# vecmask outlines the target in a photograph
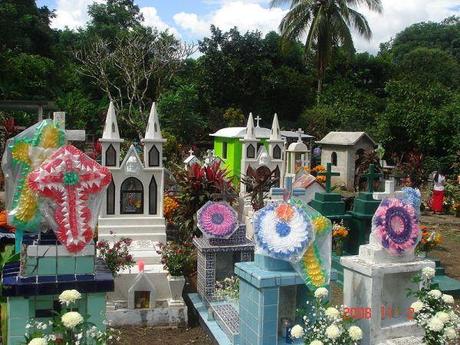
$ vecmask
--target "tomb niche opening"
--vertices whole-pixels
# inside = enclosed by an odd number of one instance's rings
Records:
[[[143,210],[144,206],[143,204],[144,196],[144,192],[142,183],[138,179],[133,177],[129,177],[122,183],[120,191],[120,214],[143,214]]]

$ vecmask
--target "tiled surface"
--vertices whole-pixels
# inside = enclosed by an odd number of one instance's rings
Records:
[[[254,246],[245,236],[246,230],[245,226],[240,226],[238,230],[228,239],[220,239],[210,240],[204,237],[193,239],[198,252],[197,256],[197,289],[200,296],[207,298],[213,294],[215,290],[216,274],[216,261],[219,253],[228,252],[240,252],[240,261],[251,261],[253,256]]]
[[[289,271],[269,271],[263,270],[259,267],[253,262],[242,262],[235,264],[235,274],[253,285],[258,288],[279,286],[283,286],[304,284],[303,280],[298,273],[293,270]]]
[[[206,331],[208,331],[214,340],[216,344],[221,345],[233,345],[230,341],[227,336],[217,323],[216,320],[208,318],[208,311],[205,305],[198,294],[189,294],[189,297],[192,303],[194,308],[199,316],[200,323]],[[236,343],[235,345],[240,345]]]
[[[42,276],[38,275],[27,277],[21,277],[19,263],[6,264],[3,271],[2,284],[2,295],[6,297],[19,296],[51,295],[58,294],[67,289],[76,289],[82,293],[103,292],[113,291],[114,285],[113,276],[103,261],[98,260],[96,263],[94,274],[74,274],[52,275],[46,275]]]
[[[237,343],[239,339],[239,329],[240,325],[239,320],[239,314],[237,310],[233,306],[229,304],[223,304],[211,305],[214,312],[214,316],[218,324],[233,344]]]
[[[240,284],[240,337],[241,345],[277,345],[278,321],[278,307],[279,287],[257,289],[252,285],[241,279]]]

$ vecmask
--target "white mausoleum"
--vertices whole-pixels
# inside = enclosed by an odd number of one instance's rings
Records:
[[[325,166],[328,163],[332,163],[333,172],[339,172],[341,176],[336,176],[332,177],[332,184],[339,184],[343,185],[348,189],[354,189],[355,163],[358,157],[364,153],[365,151],[372,150],[376,147],[376,144],[370,136],[364,132],[329,132],[324,138],[317,142],[315,142],[321,146],[321,164]]]

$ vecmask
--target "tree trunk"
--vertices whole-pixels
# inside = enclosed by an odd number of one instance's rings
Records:
[[[322,91],[322,82],[323,84],[322,78],[323,77],[319,76],[317,82],[317,94],[318,98],[321,93]]]
[[[323,88],[324,72],[325,68],[324,67],[323,57],[321,53],[318,53],[318,71],[317,90],[317,103],[319,103],[319,98]]]

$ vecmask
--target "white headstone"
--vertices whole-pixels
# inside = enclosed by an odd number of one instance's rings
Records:
[[[407,296],[407,289],[418,290],[418,285],[412,281],[412,277],[426,267],[435,267],[434,261],[418,258],[412,253],[401,256],[393,256],[389,254],[371,232],[369,244],[360,246],[359,255],[342,257],[340,262],[344,268],[344,282],[343,286],[344,296],[344,304],[349,308],[349,312],[353,317],[353,313],[367,316],[356,321],[363,331],[364,335],[361,345],[384,344],[389,340],[404,337],[421,335],[421,331],[412,319],[412,313],[409,306],[416,300]]]

